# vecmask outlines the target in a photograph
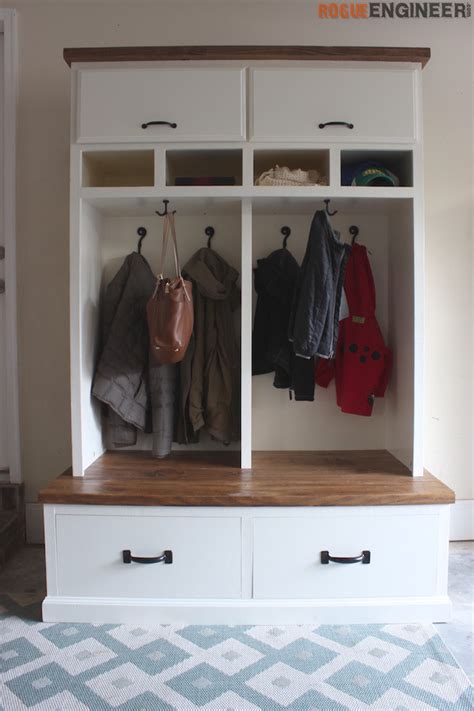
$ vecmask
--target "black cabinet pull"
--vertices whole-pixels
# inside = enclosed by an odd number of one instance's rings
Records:
[[[141,126],[142,129],[146,129],[148,126],[155,125],[166,125],[174,129],[177,128],[177,123],[173,122],[163,121],[149,121],[151,122],[142,123]]]
[[[330,560],[332,562],[343,564],[351,564],[360,562],[363,564],[370,564],[371,555],[370,551],[363,551],[361,555],[352,557],[343,557],[331,556],[328,551],[321,551],[321,564],[329,564]]]
[[[329,121],[331,122],[321,123],[319,125],[319,129],[323,129],[327,126],[345,126],[349,129],[353,129],[355,124],[351,123],[342,121]]]
[[[123,563],[128,564],[132,562],[143,564],[152,564],[159,563],[172,564],[173,560],[173,555],[171,550],[166,550],[161,556],[153,557],[144,557],[132,556],[131,551],[129,550],[123,550]]]

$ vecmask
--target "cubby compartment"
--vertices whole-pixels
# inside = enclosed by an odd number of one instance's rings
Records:
[[[371,172],[360,182],[363,186],[371,177],[373,182],[367,183],[367,187],[413,187],[413,152],[409,150],[341,150],[341,185],[355,187],[353,180],[359,169],[367,169]],[[398,185],[394,185],[387,177],[383,178],[383,169],[387,169],[398,181]]]
[[[236,149],[193,149],[191,150],[166,150],[166,186],[242,186],[242,150]]]
[[[124,448],[116,449],[110,438],[102,405],[91,393],[93,380],[101,346],[101,318],[105,288],[118,272],[127,255],[137,251],[139,226],[145,228],[147,233],[141,244],[141,253],[148,262],[154,275],[159,271],[163,219],[155,214],[155,210],[163,210],[163,202],[154,198],[111,198],[98,196],[82,201],[80,219],[80,250],[75,260],[80,269],[82,287],[71,304],[72,374],[73,473],[80,475],[107,450],[116,450],[119,459]],[[231,200],[200,200],[182,198],[170,201],[169,209],[176,210],[175,219],[180,261],[182,269],[196,251],[207,246],[208,238],[206,228],[210,226],[214,229],[211,247],[241,275],[241,202]],[[228,454],[231,465],[240,464],[240,442],[236,439],[227,445],[213,439],[207,431],[201,430],[198,443],[191,444],[173,444],[173,451],[185,451],[191,457],[205,451]],[[144,452],[151,458],[152,436],[138,431],[137,444],[128,449]],[[237,297],[233,311],[235,339],[239,347],[241,327],[241,309]],[[236,420],[240,425],[240,360],[235,367],[236,407]],[[165,276],[174,276],[175,269],[172,250],[169,246],[164,269]],[[77,280],[77,273],[74,269],[71,278]],[[241,287],[239,275],[236,286]],[[167,460],[152,459],[156,463]]]
[[[242,454],[243,468],[251,466],[250,451],[305,452],[344,451],[357,457],[368,451],[387,450],[406,467],[406,472],[421,473],[421,443],[415,427],[415,414],[421,403],[421,382],[414,376],[421,364],[416,353],[414,316],[421,285],[415,290],[414,257],[417,247],[414,237],[413,199],[404,197],[333,197],[330,208],[337,211],[330,222],[348,243],[352,238],[350,227],[355,224],[359,229],[357,240],[368,248],[377,294],[377,318],[386,344],[393,354],[393,368],[385,398],[376,399],[372,416],[366,417],[344,414],[337,405],[334,383],[327,390],[316,385],[315,402],[297,402],[290,399],[288,390],[273,387],[273,374],[251,376],[251,344],[249,336],[254,322],[250,301],[257,302],[250,269],[258,260],[283,246],[283,226],[292,230],[285,244],[300,265],[303,259],[312,218],[316,210],[324,209],[324,201],[307,196],[272,197],[263,195],[254,197],[251,204],[236,197],[178,198],[172,200],[169,207],[177,210],[176,223],[181,262],[183,267],[195,251],[208,244],[207,226],[214,229],[211,247],[241,274],[243,309],[236,309],[234,327],[237,340],[242,333],[241,413],[243,430],[242,440],[225,447],[204,433],[196,445],[174,445],[173,451],[191,457],[189,466],[204,466],[206,451],[222,453],[222,466],[234,471]],[[74,471],[79,474],[113,446],[104,427],[100,404],[90,394],[100,340],[101,294],[120,267],[126,255],[137,249],[137,227],[145,227],[147,233],[141,248],[154,273],[158,271],[162,221],[155,213],[163,204],[151,197],[115,197],[97,195],[82,201],[80,227],[82,289],[73,305],[72,342]],[[140,433],[134,449],[151,454],[151,436]],[[173,272],[173,263],[169,253],[164,273]]]
[[[109,150],[87,151],[82,152],[82,187],[149,187],[154,185],[154,150]]]
[[[254,184],[271,187],[273,185],[310,187],[312,185],[329,185],[329,150],[321,149],[256,149],[254,153],[253,168]],[[292,175],[287,171],[281,176],[280,171],[272,172],[276,167],[289,169],[289,171],[299,171]]]
[[[420,450],[415,435],[415,411],[420,404],[421,392],[414,379],[415,357],[414,318],[415,294],[413,263],[414,242],[413,223],[413,203],[411,199],[351,198],[333,198],[330,209],[338,211],[330,220],[332,227],[340,232],[342,240],[350,244],[352,239],[349,227],[355,225],[360,229],[356,242],[367,247],[375,284],[377,302],[376,315],[385,343],[392,352],[393,364],[388,387],[384,398],[376,398],[372,414],[368,417],[342,413],[337,404],[334,380],[327,389],[315,385],[314,402],[301,402],[290,399],[289,390],[273,387],[274,373],[254,375],[252,379],[252,447],[254,451],[330,451],[362,454],[366,450],[387,450],[410,470],[420,474]],[[254,200],[252,264],[283,247],[282,227],[289,227],[291,231],[286,246],[301,266],[308,239],[312,218],[316,210],[324,210],[324,202],[308,198],[281,201],[271,198]],[[253,305],[254,311],[258,296],[253,288]]]

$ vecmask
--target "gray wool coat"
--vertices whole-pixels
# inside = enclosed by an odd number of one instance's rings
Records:
[[[103,314],[101,326],[101,348],[92,385],[92,394],[107,406],[107,423],[109,439],[118,447],[134,445],[137,440],[137,430],[153,433],[153,455],[161,457],[169,453],[172,444],[175,365],[158,366],[149,359],[149,341],[146,314],[146,304],[154,290],[156,279],[146,259],[136,251],[127,256],[123,264],[106,289],[103,302]]]

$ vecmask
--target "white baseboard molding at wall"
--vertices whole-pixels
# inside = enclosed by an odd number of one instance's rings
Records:
[[[474,540],[474,500],[459,500],[451,507],[450,541]],[[27,543],[34,544],[40,544],[44,543],[43,505],[38,503],[26,503],[26,531]]]
[[[451,509],[450,536],[450,541],[461,541],[474,540],[474,499],[468,500],[457,500]]]
[[[26,503],[25,506],[26,530],[26,540],[28,544],[44,544],[44,527],[43,504],[37,503]]]
[[[452,607],[448,596],[441,595],[425,597],[296,600],[217,599],[201,600],[73,597],[47,596],[43,602],[43,621],[48,622],[74,622],[126,624],[165,624],[185,622],[189,624],[261,624],[265,625],[282,624],[327,624],[437,622],[450,622]]]

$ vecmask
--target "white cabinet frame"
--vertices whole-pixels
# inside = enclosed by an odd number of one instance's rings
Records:
[[[435,521],[438,535],[433,541],[435,568],[432,585],[426,595],[371,596],[369,589],[366,596],[331,598],[320,595],[313,598],[257,598],[253,587],[255,576],[255,523],[263,519],[293,519],[295,523],[307,519],[330,523],[334,516],[346,517],[347,507],[187,507],[55,505],[48,503],[45,507],[46,561],[48,594],[43,603],[43,620],[49,622],[85,622],[89,623],[166,624],[185,621],[189,624],[317,624],[392,623],[450,621],[452,607],[447,592],[447,570],[450,510],[446,505],[375,506],[350,507],[350,516],[366,525],[369,539],[370,520],[399,517],[401,526],[407,520],[412,531],[422,532],[429,520]],[[186,518],[202,517],[211,528],[224,518],[241,518],[241,557],[233,562],[241,568],[241,596],[234,598],[184,598],[142,597],[140,588],[132,597],[79,596],[64,595],[61,590],[60,559],[57,545],[67,549],[75,544],[58,536],[57,517],[84,517],[97,516],[98,520],[123,516],[140,518],[144,515],[161,518],[181,516],[186,531]],[[350,575],[352,566],[342,566],[344,574]],[[119,557],[121,552],[119,545],[115,562],[120,567]],[[315,541],[315,565],[318,558],[318,547]],[[103,571],[105,576],[112,574],[112,567]],[[407,571],[414,563],[408,559]]]
[[[328,197],[348,205],[353,200],[375,199],[395,204],[398,198],[411,201],[413,240],[409,247],[414,274],[412,300],[415,317],[410,335],[413,340],[413,374],[405,388],[413,414],[413,424],[409,445],[407,436],[401,446],[392,441],[387,449],[412,470],[414,476],[423,476],[423,291],[424,229],[422,172],[421,67],[407,66],[403,71],[409,72],[413,87],[414,141],[365,140],[303,141],[262,141],[246,140],[235,142],[214,140],[203,142],[176,141],[166,142],[136,142],[74,143],[75,122],[81,99],[78,78],[84,65],[72,65],[71,149],[70,271],[71,277],[71,374],[73,475],[83,476],[86,468],[103,453],[105,446],[95,414],[91,414],[90,393],[93,366],[88,348],[97,325],[84,319],[86,304],[99,277],[96,264],[100,256],[101,210],[121,208],[124,214],[147,214],[165,197],[179,210],[202,202],[217,205],[233,202],[241,223],[241,276],[242,282],[241,351],[241,468],[251,468],[252,438],[252,379],[251,375],[253,218],[267,201],[287,202],[307,208]],[[213,188],[208,186],[184,187],[166,184],[166,161],[168,152],[211,152],[221,150],[242,152],[242,182],[234,186]],[[277,153],[282,149],[295,152],[307,150],[325,153],[331,183],[327,186],[293,187],[281,186],[263,187],[254,185],[254,159],[261,152]],[[147,150],[154,156],[154,184],[143,187],[90,187],[82,181],[83,155],[109,150],[117,155],[138,150]],[[396,187],[396,194],[389,188],[354,187],[340,185],[342,152],[364,152],[371,149],[387,154],[391,152],[411,153],[413,163],[404,187]],[[242,73],[250,83],[255,63],[249,63]],[[252,118],[252,106],[247,102],[249,126]],[[381,67],[380,71],[394,72],[393,67]]]

